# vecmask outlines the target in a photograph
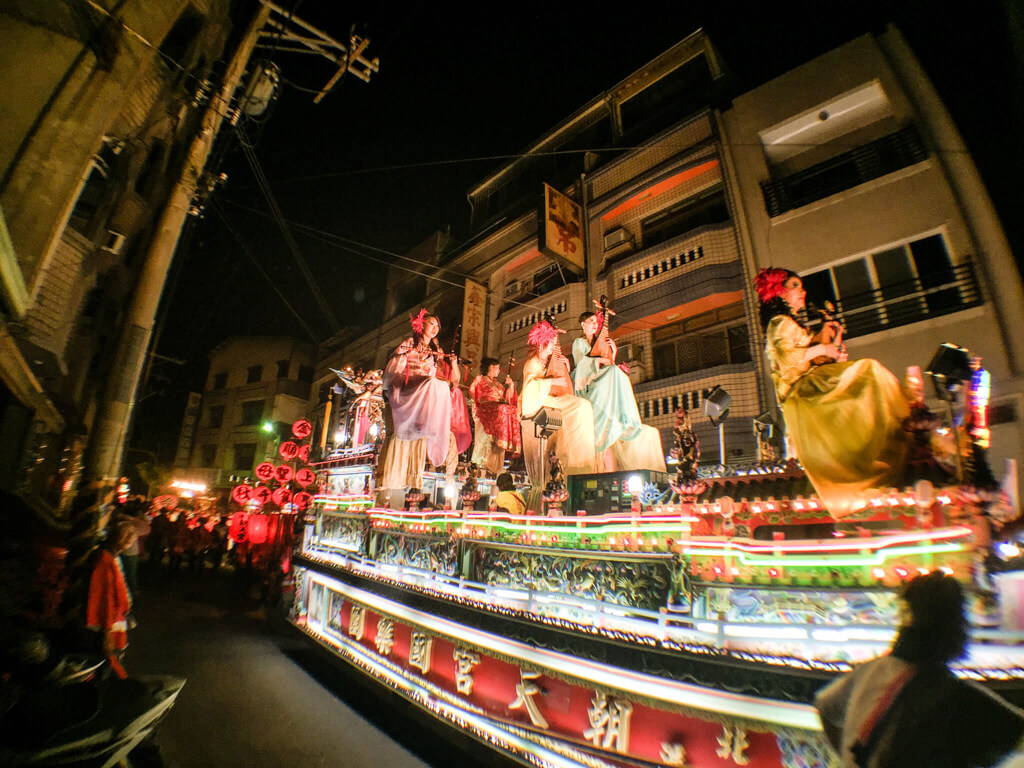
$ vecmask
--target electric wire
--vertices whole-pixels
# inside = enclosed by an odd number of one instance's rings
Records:
[[[252,252],[248,245],[231,222],[220,204],[215,200],[211,206],[218,215],[225,228],[232,236],[241,249],[272,288],[306,333],[309,338],[315,343],[319,343],[319,337],[306,322],[295,308],[283,294],[277,284],[268,274]]]
[[[324,316],[330,324],[332,332],[338,330],[338,322],[329,304],[320,289],[305,259],[302,254],[267,180],[254,149],[247,138],[244,126],[240,124],[237,128],[240,143],[273,217],[279,228],[289,250],[307,284],[310,292]]]

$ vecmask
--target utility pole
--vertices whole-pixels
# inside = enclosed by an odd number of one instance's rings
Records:
[[[126,315],[112,369],[108,378],[104,399],[93,428],[85,464],[85,477],[90,480],[103,480],[119,476],[125,440],[141,371],[151,338],[156,314],[170,264],[206,162],[225,116],[230,110],[231,103],[270,11],[268,6],[260,4],[227,68],[221,89],[210,101],[176,183],[161,214]]]
[[[124,447],[142,371],[152,339],[157,311],[173,256],[203,177],[206,163],[225,117],[234,114],[231,106],[253,52],[262,41],[282,53],[309,53],[325,58],[338,66],[337,71],[317,95],[316,102],[323,98],[344,74],[349,73],[365,82],[379,69],[378,59],[368,60],[363,55],[369,40],[352,35],[347,46],[301,20],[269,0],[260,0],[260,4],[227,68],[221,89],[210,101],[177,182],[162,212],[128,309],[101,405],[93,428],[85,461],[84,479],[100,481],[120,477]]]

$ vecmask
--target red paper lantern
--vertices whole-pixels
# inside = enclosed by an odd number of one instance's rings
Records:
[[[291,441],[285,441],[279,445],[279,455],[286,460],[290,460],[294,459],[298,452],[298,445]]]
[[[283,464],[275,467],[275,476],[278,481],[282,483],[287,483],[292,480],[294,473],[290,466]]]
[[[282,487],[275,490],[272,497],[275,504],[283,507],[286,504],[292,500],[292,493],[288,488]]]
[[[254,514],[250,516],[248,523],[248,538],[251,543],[256,544],[261,544],[266,541],[268,533],[268,516],[263,514]]]
[[[308,444],[300,446],[298,453],[298,458],[304,463],[309,461],[310,447]]]
[[[255,469],[255,475],[260,481],[266,483],[274,478],[275,465],[271,461],[266,461],[259,464]]]
[[[251,500],[257,503],[261,506],[271,501],[272,499],[272,492],[270,488],[261,485],[254,489]]]
[[[295,477],[296,482],[304,488],[315,481],[315,474],[310,468],[301,468],[296,472]]]
[[[157,497],[153,499],[153,505],[158,509],[165,509],[172,510],[176,508],[178,501],[178,497],[173,494],[165,494]]]
[[[295,494],[292,498],[292,503],[301,511],[305,511],[309,506],[312,500],[311,494],[304,491],[302,491]]]
[[[312,429],[312,425],[308,420],[300,419],[292,424],[292,434],[298,439],[303,440],[310,436]]]
[[[253,490],[251,487],[245,484],[241,484],[234,487],[232,491],[232,498],[237,504],[244,505],[252,498]]]
[[[229,536],[237,543],[241,543],[246,541],[248,537],[248,514],[244,512],[237,512],[232,515],[229,527]]]

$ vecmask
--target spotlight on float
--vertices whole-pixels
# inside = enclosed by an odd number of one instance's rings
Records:
[[[949,404],[955,401],[957,389],[966,381],[971,379],[972,374],[970,354],[967,349],[948,343],[944,343],[939,348],[925,372],[931,379],[936,396]]]
[[[535,430],[535,436],[540,439],[546,439],[562,428],[562,416],[559,410],[547,407],[542,407],[530,420],[533,422]]]
[[[732,396],[720,386],[716,386],[705,398],[703,406],[704,415],[708,417],[712,424],[718,428],[719,436],[719,446],[720,464],[725,467],[725,454],[724,421],[728,416]]]

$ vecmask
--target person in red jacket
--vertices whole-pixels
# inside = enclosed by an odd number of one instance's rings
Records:
[[[132,604],[131,596],[127,587],[119,558],[120,553],[129,548],[136,539],[136,527],[132,521],[123,520],[113,526],[104,545],[97,552],[90,579],[86,615],[87,628],[99,635],[103,652],[107,656],[119,656],[127,646],[128,615]]]

